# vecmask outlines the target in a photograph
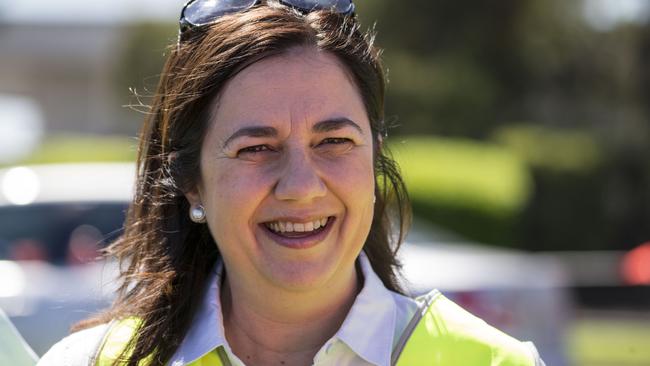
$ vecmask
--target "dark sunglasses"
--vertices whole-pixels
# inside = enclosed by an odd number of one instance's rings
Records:
[[[243,11],[261,3],[261,0],[190,0],[184,6],[181,12],[180,23],[179,41],[185,40],[183,35],[195,28],[215,23],[218,18],[226,14]],[[276,0],[282,4],[293,8],[303,13],[307,13],[318,10],[329,10],[341,14],[354,14],[355,7],[351,0]]]

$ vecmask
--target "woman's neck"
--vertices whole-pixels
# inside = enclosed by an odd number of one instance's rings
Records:
[[[226,278],[221,288],[221,299],[225,332],[226,337],[234,353],[249,366],[256,365],[311,365],[314,357],[323,344],[335,334],[343,322],[361,287],[361,276],[353,269],[349,276],[338,283],[319,290],[294,292],[273,288],[263,289],[257,288],[253,291],[248,291],[240,286],[234,285]]]

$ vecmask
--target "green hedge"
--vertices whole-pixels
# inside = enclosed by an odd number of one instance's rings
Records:
[[[494,144],[483,143],[469,140],[427,137],[399,137],[389,145],[401,168],[412,202],[415,215],[457,232],[470,239],[502,245],[515,245],[517,238],[517,220],[520,213],[525,209],[531,193],[532,181],[526,166],[517,156],[507,149]]]
[[[494,133],[493,139],[526,161],[535,180],[535,192],[520,219],[520,240],[527,248],[535,250],[592,250],[621,249],[622,244],[630,246],[641,243],[644,238],[641,226],[626,224],[644,216],[643,212],[634,213],[631,217],[625,217],[629,203],[643,198],[643,188],[636,192],[625,183],[626,167],[632,160],[623,157],[615,150],[607,150],[591,132],[574,129],[554,128],[531,124],[519,124],[502,127]],[[625,203],[617,219],[618,212],[616,200]],[[617,184],[612,184],[613,176],[620,180]]]

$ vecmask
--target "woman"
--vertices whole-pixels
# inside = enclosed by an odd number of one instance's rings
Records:
[[[128,216],[124,236],[108,250],[124,264],[117,300],[107,312],[81,325],[82,330],[56,344],[40,362],[45,365],[145,365],[453,365],[536,365],[534,349],[497,331],[459,309],[436,292],[418,301],[404,295],[399,285],[395,255],[408,224],[409,210],[405,189],[394,162],[384,154],[382,139],[386,130],[383,121],[384,76],[373,38],[359,31],[351,0],[222,1],[194,0],[183,7],[179,42],[170,52],[150,114],[142,131],[138,160],[137,191]]]

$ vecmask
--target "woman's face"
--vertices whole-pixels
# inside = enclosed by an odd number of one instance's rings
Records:
[[[201,152],[201,178],[196,192],[187,194],[191,204],[202,203],[206,210],[208,226],[220,249],[229,277],[248,285],[274,285],[290,290],[306,290],[334,286],[350,279],[354,271],[354,263],[368,235],[373,217],[374,176],[372,132],[362,99],[354,82],[334,55],[309,48],[295,48],[284,54],[262,60],[243,70],[228,83],[215,103],[213,115]]]

